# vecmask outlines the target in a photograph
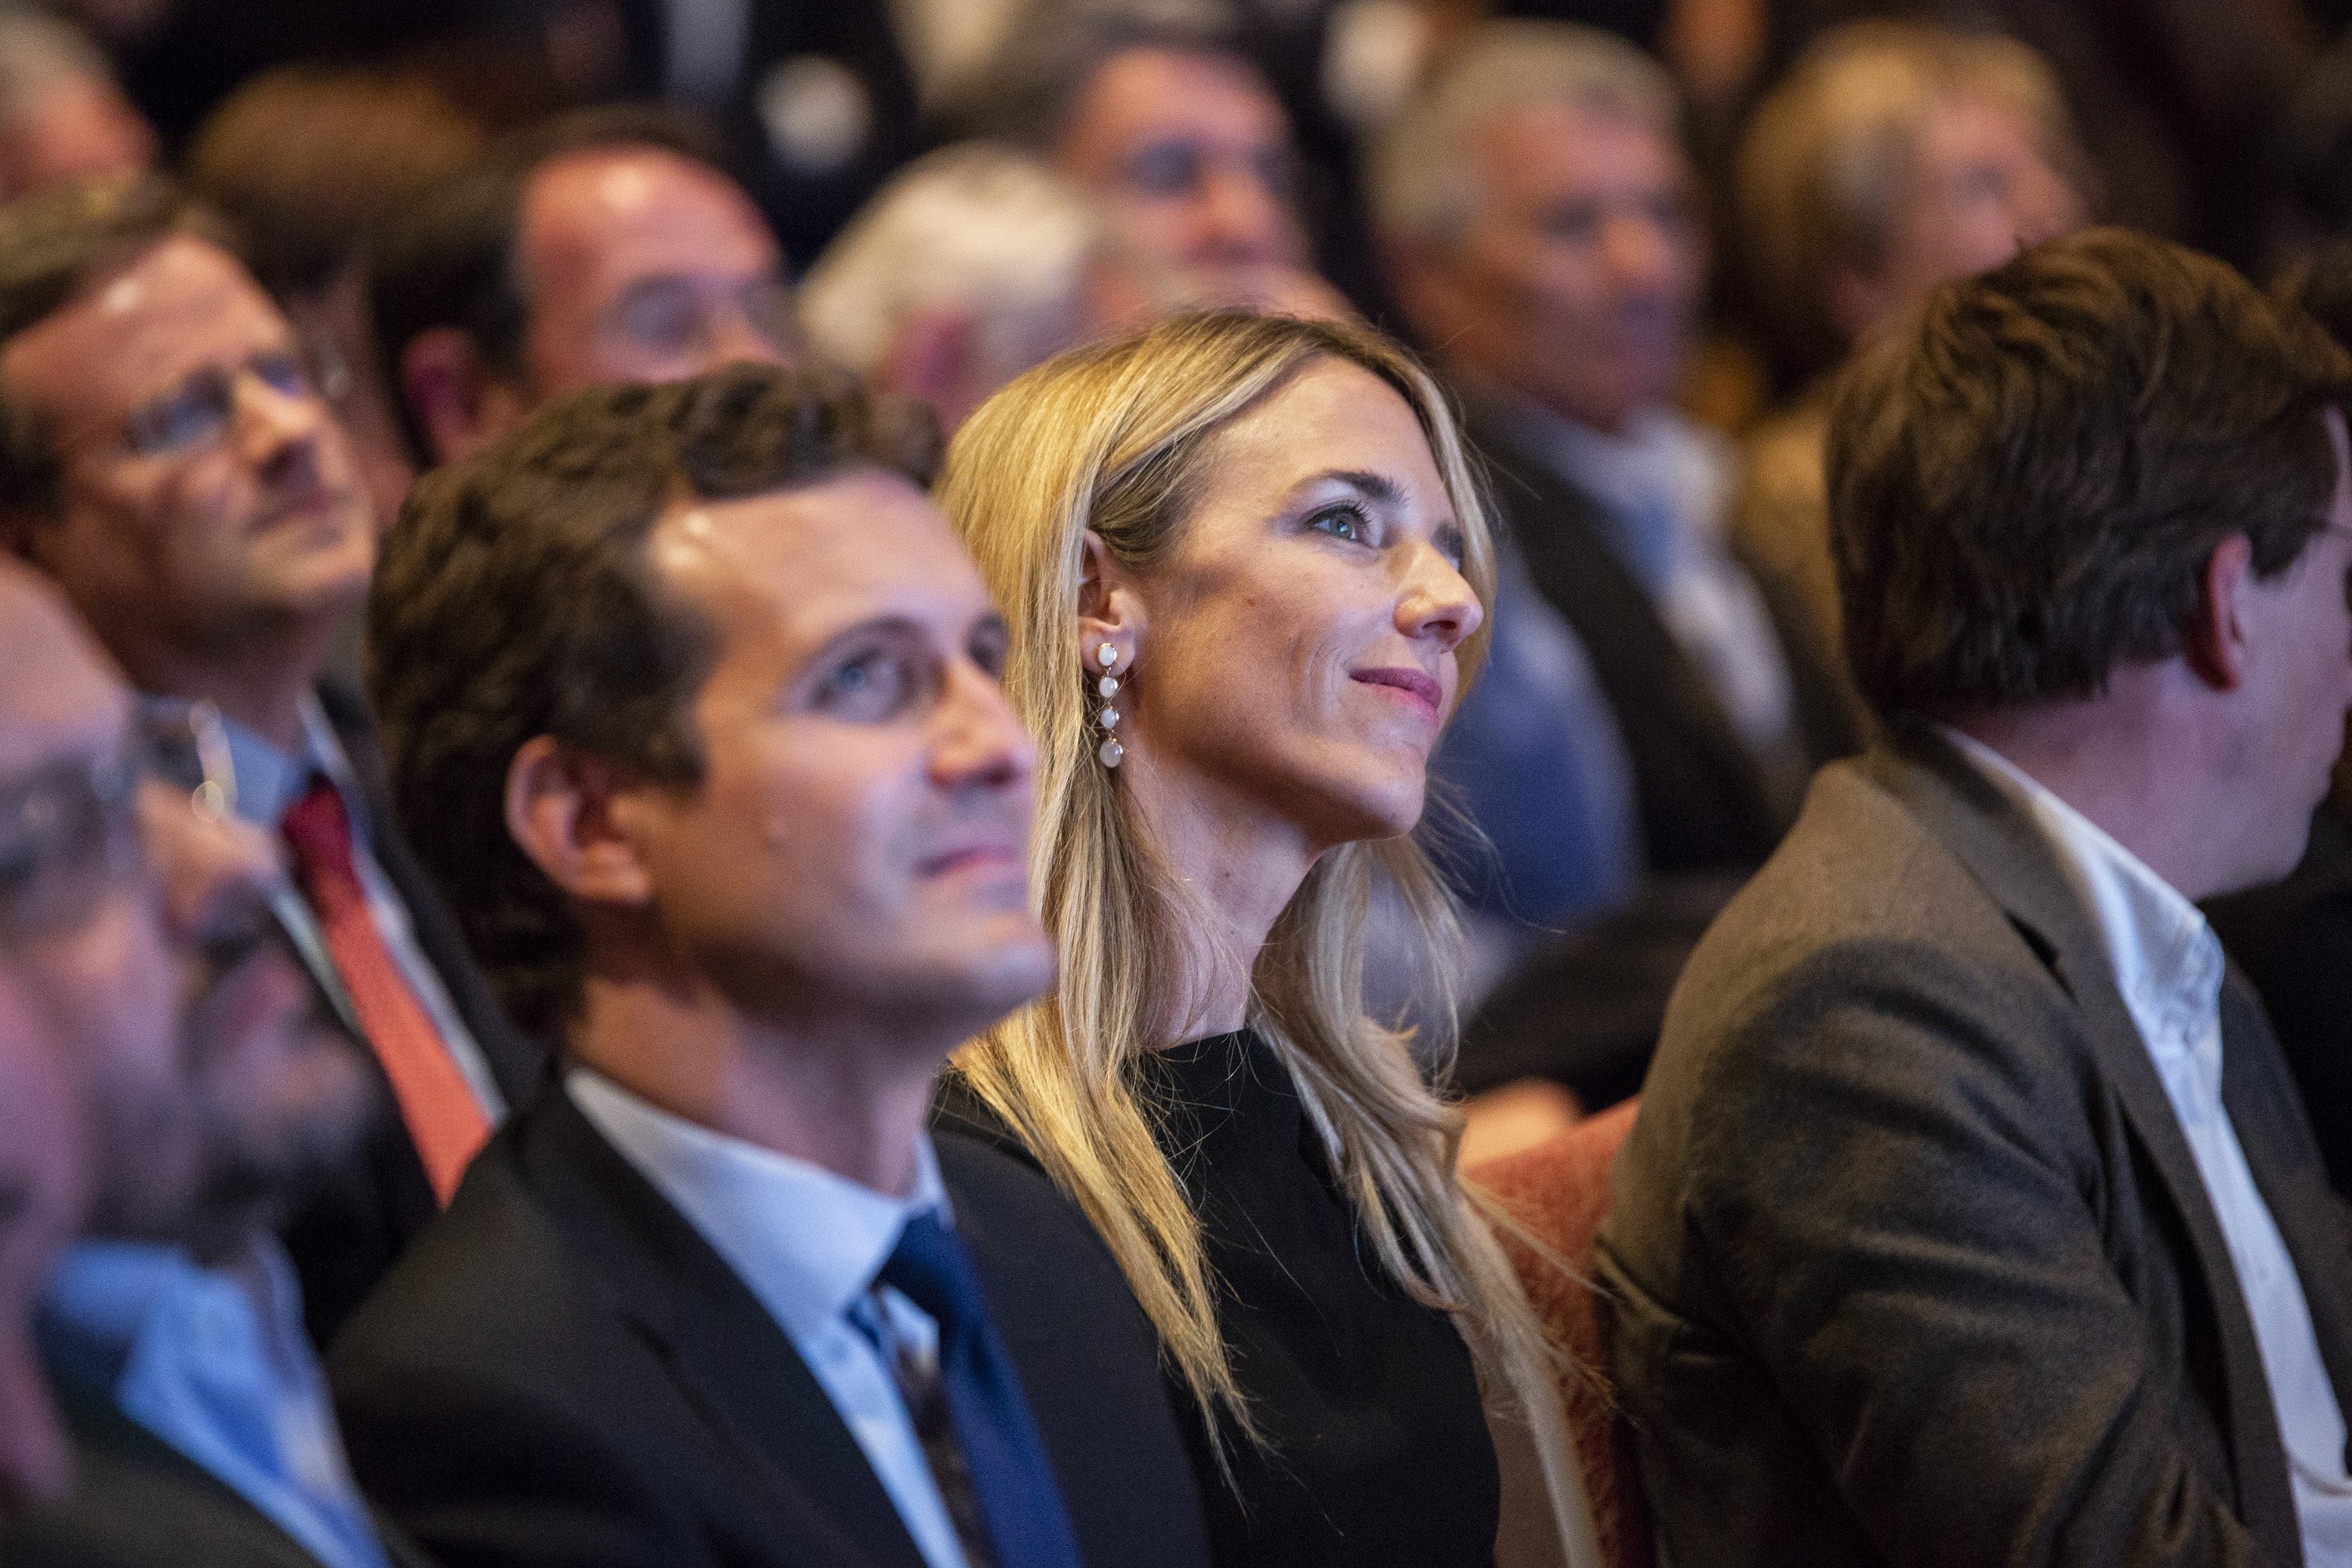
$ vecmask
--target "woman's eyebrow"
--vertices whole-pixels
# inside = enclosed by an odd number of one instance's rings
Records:
[[[1401,504],[1404,499],[1402,488],[1386,475],[1365,470],[1330,469],[1312,475],[1294,487],[1294,494],[1305,491],[1318,485],[1336,482],[1355,489],[1367,499],[1383,505],[1393,506]]]

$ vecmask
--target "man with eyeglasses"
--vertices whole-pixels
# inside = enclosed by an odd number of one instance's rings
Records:
[[[519,132],[408,206],[378,240],[371,261],[370,295],[384,375],[422,465],[437,466],[480,451],[549,399],[606,383],[681,381],[735,361],[787,365],[796,357],[793,307],[782,251],[751,201],[720,168],[693,122],[652,109],[607,107],[570,113]]]
[[[1345,315],[1348,302],[1315,272],[1294,196],[1298,161],[1286,112],[1223,11],[1178,2],[1150,6],[1040,7],[1008,38],[971,117],[982,131],[1029,148],[1098,203],[1113,236],[1136,261],[1160,273],[1155,291],[1197,307],[1258,308],[1307,315]]]
[[[202,790],[198,737],[135,700],[49,585],[15,562],[0,563],[0,1001],[20,987],[23,1015],[0,1007],[0,1036],[21,1042],[23,1026],[45,1029],[69,1081],[43,1087],[9,1073],[15,1045],[0,1050],[0,1309],[38,1280],[38,1373],[16,1354],[17,1320],[0,1318],[0,1472],[44,1500],[0,1531],[0,1560],[16,1568],[124,1563],[326,1564],[326,1568],[401,1568],[420,1560],[376,1525],[351,1479],[272,1217],[320,1171],[336,1164],[363,1127],[367,1089],[357,1051],[321,1015],[269,907],[284,876],[261,833],[219,812]],[[71,1443],[71,1489],[39,1387],[45,1374]],[[45,1258],[79,1214],[82,1234],[49,1268]],[[86,1131],[89,1180],[71,1168],[75,1131]]]
[[[27,199],[0,213],[0,534],[57,582],[151,706],[206,725],[202,758],[216,804],[286,839],[299,895],[280,900],[304,957],[381,1068],[383,1110],[365,1148],[287,1229],[322,1340],[454,1189],[457,1176],[509,1105],[535,1088],[540,1054],[508,1026],[471,968],[454,924],[393,833],[381,798],[372,728],[356,696],[318,682],[335,639],[366,589],[375,535],[344,436],[315,394],[287,323],[194,213],[160,181],[140,178],[93,182]]]

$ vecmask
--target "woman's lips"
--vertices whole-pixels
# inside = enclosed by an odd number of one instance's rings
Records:
[[[1433,724],[1440,716],[1444,690],[1438,681],[1422,670],[1399,666],[1350,671],[1351,679],[1359,682],[1395,692],[1402,698],[1410,701]]]

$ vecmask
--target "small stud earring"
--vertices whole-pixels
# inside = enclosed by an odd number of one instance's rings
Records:
[[[1125,750],[1113,732],[1121,721],[1121,713],[1110,703],[1119,690],[1119,682],[1109,673],[1118,661],[1119,650],[1111,642],[1103,642],[1097,649],[1097,660],[1104,673],[1097,683],[1097,691],[1104,703],[1097,714],[1106,736],[1097,752],[1098,759],[1107,769],[1117,769],[1123,757]]]

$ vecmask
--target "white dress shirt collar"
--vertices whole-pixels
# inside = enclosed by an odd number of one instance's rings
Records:
[[[1946,736],[2029,816],[2046,839],[2101,935],[2118,989],[2158,1073],[2221,1229],[2260,1351],[2287,1462],[2307,1564],[2352,1564],[2352,1477],[2346,1473],[2346,1419],[2322,1356],[2299,1273],[2253,1175],[2222,1098],[2222,1038],[2218,1007],[2226,963],[2218,940],[2197,908],[2103,830],[1991,748],[1948,728]]]
[[[2198,908],[2114,837],[1990,746],[1948,728],[1943,733],[2027,816],[2056,854],[2063,875],[2098,931],[2119,992],[2167,1079],[2185,1066],[2194,1070],[2200,1094],[2219,1103],[2221,1070],[2218,1031],[2194,1026],[2217,1012],[2226,963],[2218,940]],[[2212,1047],[2190,1052],[2189,1039]]]

